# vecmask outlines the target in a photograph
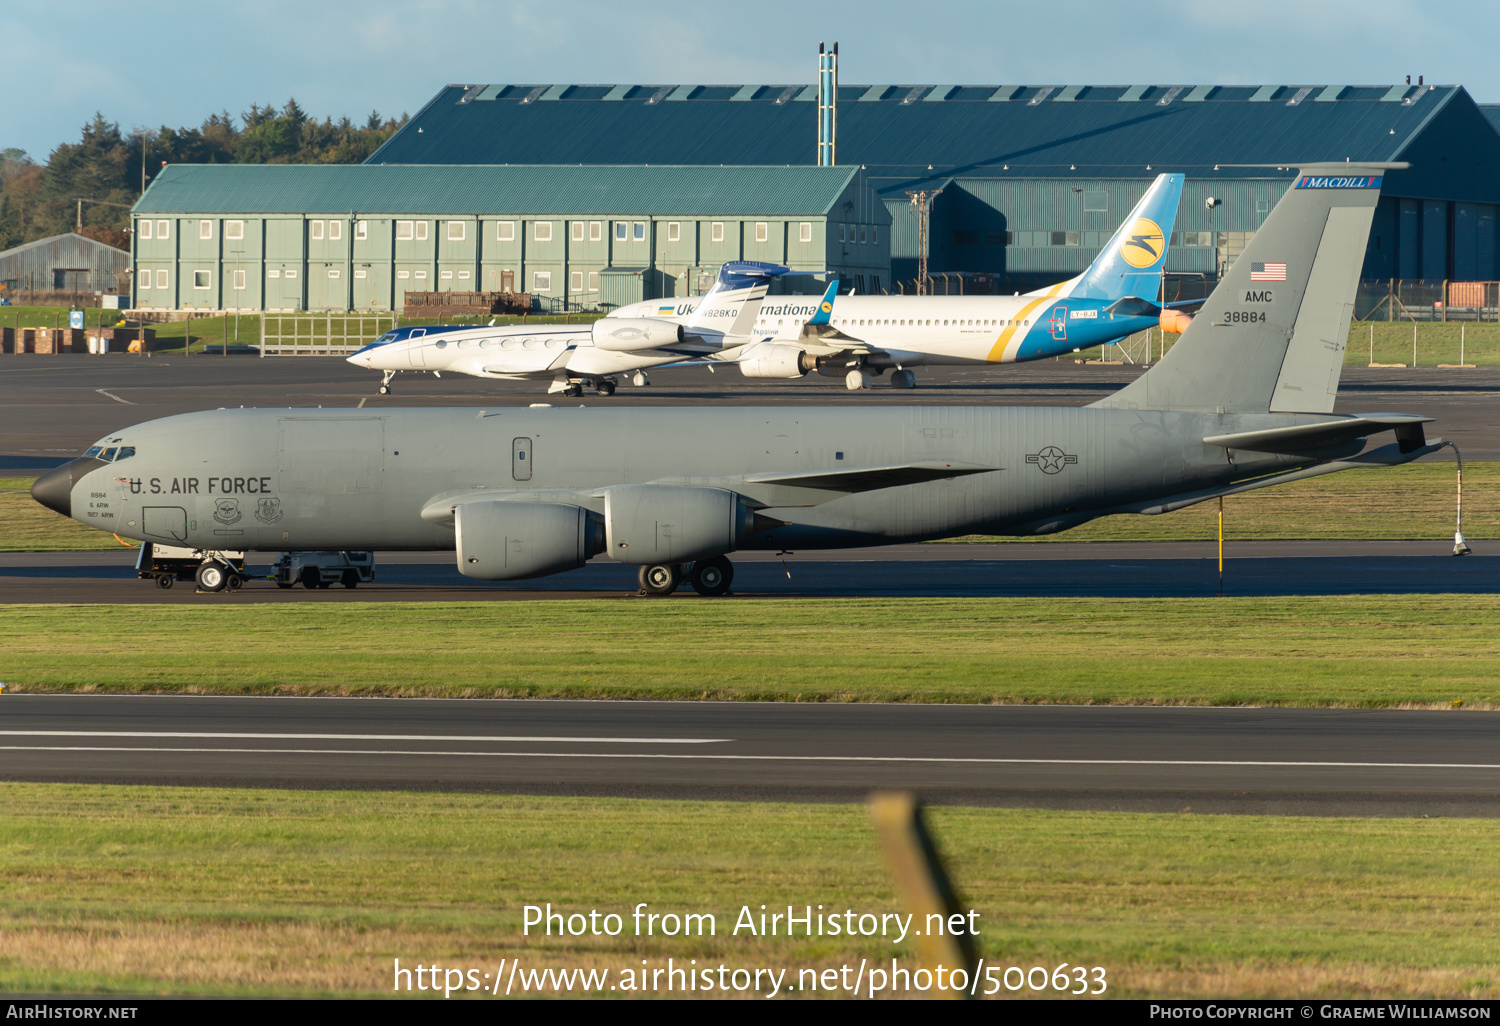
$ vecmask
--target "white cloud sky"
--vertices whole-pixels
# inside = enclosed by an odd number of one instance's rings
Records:
[[[601,0],[402,0],[363,0],[359,3],[264,0],[254,6],[162,0],[124,7],[99,0],[76,0],[69,4],[16,4],[0,12],[0,61],[14,90],[0,118],[0,148],[16,146],[43,160],[57,143],[74,140],[96,110],[124,126],[195,125],[218,109],[238,114],[253,102],[279,105],[292,95],[311,113],[362,119],[374,108],[386,114],[414,112],[447,82],[811,83],[815,75],[817,42],[839,40],[843,82],[909,84],[1224,83],[1379,84],[1423,74],[1428,82],[1464,84],[1479,101],[1500,101],[1500,63],[1492,57],[1500,29],[1500,5],[1488,0],[1416,3],[1411,0],[1260,0],[1252,5],[1186,0],[1075,0],[1070,4],[911,2],[810,3],[787,0],[696,7]]]

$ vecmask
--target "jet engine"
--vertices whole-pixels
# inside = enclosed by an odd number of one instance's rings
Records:
[[[479,501],[459,504],[454,511],[458,570],[466,576],[488,580],[517,580],[545,576],[581,567],[589,558],[605,549],[604,520],[595,513],[575,505],[518,501]]]
[[[681,343],[686,337],[681,324],[659,319],[641,318],[618,318],[606,317],[594,322],[591,329],[593,344],[598,348],[610,351],[634,351]]]
[[[1181,334],[1193,320],[1192,316],[1182,311],[1173,309],[1163,309],[1159,317],[1159,325],[1164,332]]]
[[[762,343],[751,348],[738,363],[743,375],[748,378],[797,378],[805,375],[816,367],[816,358],[799,347]]]
[[[622,485],[605,490],[605,517],[608,552],[617,561],[640,564],[683,563],[732,551],[746,542],[757,528],[757,516],[746,500],[737,493],[719,488],[661,485]]]

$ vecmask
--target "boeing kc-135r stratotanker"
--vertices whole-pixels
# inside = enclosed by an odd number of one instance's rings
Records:
[[[710,292],[700,299],[656,300],[628,305],[590,326],[408,327],[392,330],[348,358],[354,365],[384,372],[380,392],[388,393],[393,376],[404,371],[455,372],[479,377],[549,379],[549,390],[576,397],[587,387],[609,396],[622,376],[644,385],[649,368],[682,363],[735,363],[750,378],[797,378],[812,372],[844,379],[850,390],[869,386],[871,376],[890,370],[893,387],[914,387],[913,367],[1021,362],[1081,351],[1158,325],[1179,332],[1189,319],[1181,310],[1158,307],[1162,269],[1182,190],[1182,174],[1160,174],[1087,270],[1073,279],[1021,296],[918,297],[910,296],[844,296],[830,322],[832,295],[765,298],[768,278],[789,272],[787,267],[741,260],[725,264]]]
[[[455,550],[460,572],[483,580],[516,580],[566,572],[601,554],[638,566],[644,592],[668,595],[685,577],[701,595],[723,595],[733,578],[729,554],[740,549],[809,549],[876,545],[973,533],[1032,535],[1062,531],[1105,515],[1165,513],[1212,498],[1349,468],[1403,464],[1441,448],[1423,435],[1427,417],[1405,414],[1332,415],[1357,282],[1384,169],[1401,165],[1306,166],[1175,346],[1159,363],[1117,393],[1084,408],[982,407],[571,408],[220,410],[159,419],[114,432],[79,457],[36,480],[36,500],[87,525],[132,538],[201,550],[200,587],[224,586],[224,550],[395,549]],[[1389,431],[1395,441],[1375,446],[1368,438]]]

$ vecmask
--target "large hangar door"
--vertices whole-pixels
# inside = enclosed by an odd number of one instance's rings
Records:
[[[287,493],[350,494],[370,494],[379,489],[384,466],[383,417],[285,417],[279,421],[279,450],[281,490]]]

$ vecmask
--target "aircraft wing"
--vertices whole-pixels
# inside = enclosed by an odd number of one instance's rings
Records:
[[[550,376],[563,369],[577,346],[567,346],[546,366],[533,365],[516,369],[503,364],[488,365],[481,368],[484,374],[496,374],[517,377],[537,377]]]
[[[1255,431],[1203,437],[1204,444],[1232,449],[1283,454],[1295,454],[1347,442],[1386,430],[1396,430],[1398,442],[1406,445],[1411,438],[1417,447],[1421,446],[1424,434],[1421,424],[1432,422],[1433,418],[1407,414],[1368,414],[1335,420]]]
[[[908,485],[998,471],[1004,468],[956,461],[933,460],[875,466],[792,472],[766,472],[748,475],[743,479],[748,484],[773,484],[846,493],[852,493]]]

